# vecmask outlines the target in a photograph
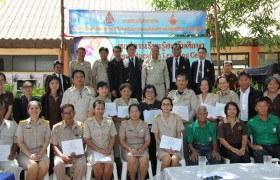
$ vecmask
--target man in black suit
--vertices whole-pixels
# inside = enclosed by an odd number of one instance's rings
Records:
[[[119,97],[119,95],[118,90],[120,85],[119,76],[119,71],[120,63],[122,63],[122,59],[121,56],[122,50],[120,46],[115,46],[113,49],[114,59],[109,62],[108,65],[108,76],[110,88],[110,90],[112,97],[112,101],[118,97]]]
[[[207,51],[206,48],[202,47],[203,48],[198,48],[198,57],[199,59],[193,62],[191,68],[191,76],[190,80],[194,91],[197,95],[199,91],[199,83],[202,78],[206,77],[210,78],[209,79],[212,87],[214,85],[215,79],[215,74],[214,67],[213,63],[209,60],[205,59],[207,55]]]
[[[254,88],[250,86],[251,81],[251,77],[250,74],[247,73],[243,71],[242,73],[241,71],[238,77],[238,83],[240,87],[240,89],[236,91],[240,99],[240,108],[239,119],[246,122],[250,119],[257,115],[257,113],[255,109],[255,100],[261,97],[263,97],[263,93],[259,90],[255,90]]]
[[[71,86],[71,82],[69,77],[62,74],[63,68],[63,64],[60,60],[56,60],[56,62],[55,60],[53,64],[54,72],[54,73],[50,75],[48,75],[45,81],[44,86],[46,88],[47,83],[50,77],[53,76],[57,76],[60,80],[59,84],[61,88],[60,88],[62,93],[63,93]]]
[[[135,44],[130,43],[126,48],[128,55],[128,57],[123,60],[121,64],[120,62],[120,71],[119,75],[120,79],[120,84],[124,83],[128,83],[132,86],[133,90],[132,97],[137,99],[140,102],[142,99],[141,79],[141,72],[143,61],[142,59],[136,56],[135,57],[137,47],[136,46]]]
[[[190,64],[189,59],[187,59],[182,56],[181,55],[181,45],[177,43],[174,43],[172,46],[172,50],[173,56],[166,59],[167,66],[168,68],[170,83],[170,90],[174,90],[177,89],[176,82],[176,76],[180,74],[186,74],[188,77],[189,79],[190,75]],[[190,83],[187,87],[191,87]]]

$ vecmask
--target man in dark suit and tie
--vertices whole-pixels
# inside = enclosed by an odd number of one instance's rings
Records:
[[[207,77],[209,78],[211,85],[212,86],[213,86],[215,81],[215,77],[214,64],[209,60],[205,59],[207,55],[207,51],[206,48],[202,47],[203,48],[198,48],[198,57],[199,59],[193,62],[191,68],[191,76],[190,80],[192,84],[193,89],[197,95],[199,91],[199,83],[202,78]]]
[[[128,83],[132,86],[133,90],[132,97],[137,99],[140,102],[142,99],[141,79],[141,72],[143,61],[142,59],[136,56],[135,57],[137,47],[136,46],[135,44],[130,43],[126,48],[128,55],[121,63],[120,61],[120,75],[119,73],[120,80],[120,84],[124,83]]]
[[[174,43],[172,46],[172,50],[173,56],[166,59],[167,66],[168,68],[170,83],[170,90],[174,90],[177,89],[176,82],[176,76],[179,74],[185,74],[189,77],[188,78],[190,77],[190,66],[189,59],[185,58],[182,56],[181,55],[181,45],[177,43]],[[189,84],[188,87],[191,87],[191,84]]]
[[[71,86],[71,82],[69,77],[62,74],[63,68],[63,64],[60,60],[56,60],[56,62],[55,60],[53,64],[54,72],[54,73],[50,75],[48,75],[45,81],[44,86],[46,89],[46,85],[48,81],[51,76],[57,76],[60,80],[60,82],[59,83],[61,88],[60,88],[62,93],[63,93]]]

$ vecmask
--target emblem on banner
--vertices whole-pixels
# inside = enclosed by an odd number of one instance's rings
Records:
[[[175,16],[174,13],[172,13],[171,18],[170,17],[169,22],[170,26],[176,26],[178,22],[178,21]]]
[[[109,11],[106,16],[105,21],[105,22],[107,25],[111,25],[114,24],[114,20],[115,21],[113,16],[112,15],[110,11]]]

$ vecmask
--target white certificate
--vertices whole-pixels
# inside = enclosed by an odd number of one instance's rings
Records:
[[[189,110],[188,106],[173,106],[172,111],[173,112],[177,114],[183,119],[187,121],[189,121]]]
[[[178,138],[169,137],[169,136],[162,135],[161,138],[160,147],[158,148],[170,149],[178,151],[180,151],[182,146],[182,139]]]
[[[118,106],[118,111],[117,115],[119,118],[123,118],[128,117],[129,113],[128,115],[128,106]]]
[[[216,104],[216,108],[217,116],[220,116],[225,117],[225,112],[224,114],[225,105],[227,104],[217,103]]]
[[[93,155],[94,153],[94,158],[96,162],[111,162],[112,160],[110,156],[106,156],[103,154],[96,151],[94,151]]]
[[[74,140],[63,141],[61,142],[62,146],[62,150],[64,155],[69,156],[73,153],[77,154],[75,155],[80,155],[84,154],[84,150],[83,143],[82,139],[76,139]]]
[[[117,108],[115,103],[114,102],[112,103],[105,103],[105,110],[104,117],[113,116],[117,116]]]
[[[9,161],[8,158],[8,157],[10,154],[11,149],[11,145],[0,145],[0,161]]]
[[[145,120],[148,124],[152,124],[155,116],[159,114],[161,115],[162,114],[162,110],[158,110],[160,109],[156,110],[144,110],[143,114],[144,116],[144,122]]]
[[[214,106],[209,105],[205,104],[202,103],[201,105],[205,106],[207,108],[208,116],[212,117],[213,118],[217,118],[218,114],[216,110],[216,107]]]

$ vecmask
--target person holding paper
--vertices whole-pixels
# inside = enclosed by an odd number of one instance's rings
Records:
[[[117,134],[116,129],[111,117],[104,117],[105,107],[105,102],[100,100],[94,101],[93,107],[95,116],[91,119],[87,119],[85,122],[84,133],[84,139],[87,146],[87,159],[89,163],[93,166],[93,170],[94,174],[96,180],[100,180],[104,177],[105,180],[110,180],[112,175],[114,158],[113,153],[113,148]],[[102,158],[96,158],[102,156]],[[104,161],[101,159],[107,159]]]
[[[239,112],[239,109],[236,103],[232,102],[228,102],[225,107],[225,110],[226,118],[219,122],[217,135],[220,142],[222,146],[221,149],[221,154],[225,157],[229,159],[230,159],[230,163],[250,163],[250,157],[248,151],[246,150],[247,144],[248,135],[246,126],[244,122],[239,120],[238,116]]]
[[[132,92],[132,87],[129,83],[125,83],[121,85],[119,89],[121,97],[114,100],[114,103],[115,101],[117,107],[120,106],[129,106],[133,104],[138,104],[138,100],[134,98],[131,98]],[[116,142],[114,148],[114,153],[116,160],[117,164],[118,164],[122,163],[120,161],[119,138],[117,135]],[[118,133],[120,128],[121,122],[128,119],[128,117],[122,118],[124,117],[120,117],[115,116],[113,119],[115,123],[115,126]]]
[[[58,123],[53,126],[52,134],[50,139],[50,143],[52,144],[53,151],[55,152],[54,163],[54,171],[56,176],[58,180],[63,180],[67,178],[65,171],[65,164],[73,164],[72,166],[74,169],[74,173],[73,180],[81,180],[86,173],[87,165],[86,159],[84,154],[79,154],[73,153],[70,155],[65,155],[62,149],[62,141],[66,141],[70,140],[81,139],[82,141],[83,131],[83,124],[78,121],[74,121],[74,117],[75,113],[74,106],[71,104],[64,104],[61,109],[61,114],[63,121]]]
[[[143,90],[143,94],[144,100],[139,103],[139,105],[141,113],[140,119],[145,120],[143,112],[146,110],[148,111],[153,110],[159,110],[161,109],[160,100],[159,102],[156,98],[157,94],[156,88],[152,85],[149,85],[149,83]],[[157,163],[156,154],[156,142],[154,137],[154,133],[150,132],[151,140],[151,142],[148,148],[149,148],[149,157],[152,165],[152,169],[154,176],[156,173],[156,161]],[[149,125],[149,128],[151,128],[151,125]]]
[[[92,106],[95,101],[100,100],[104,101],[106,103],[111,103],[111,99],[109,97],[109,93],[108,95],[109,90],[109,86],[108,83],[103,81],[99,81],[96,86],[97,87],[96,91],[97,91],[96,97],[94,97],[90,103]],[[88,117],[92,117],[94,114],[93,115],[93,110],[88,113]]]
[[[15,158],[16,153],[18,149],[18,147],[16,143],[16,135],[17,125],[15,121],[11,121],[4,119],[4,117],[6,110],[5,103],[2,101],[0,101],[0,148],[2,145],[10,147],[6,150],[9,152],[2,152],[4,151],[0,152],[4,154],[10,154],[3,158],[6,158],[4,159],[0,159],[0,170],[3,170],[4,173],[13,173],[15,177],[15,179],[18,179],[19,170],[19,166],[17,161]]]
[[[218,150],[218,146],[216,132],[217,134],[217,128],[215,124],[207,120],[207,108],[202,105],[198,107],[197,114],[196,113],[197,120],[194,122],[188,125],[186,132],[186,141],[188,144],[191,154],[189,157],[189,163],[192,165],[197,165],[198,163],[198,157],[201,156],[206,156],[207,160],[208,160],[209,164],[220,164],[221,162],[221,157]]]
[[[162,115],[157,115],[154,119],[153,125],[151,130],[154,134],[157,145],[159,146],[161,142],[161,135],[165,135],[170,137],[181,138],[181,134],[184,129],[184,128],[181,117],[173,113],[171,113],[171,110],[173,106],[172,99],[165,97],[161,102]],[[182,157],[182,156],[181,152],[172,150],[173,149],[162,149],[158,148],[157,157],[158,159],[162,161],[162,166],[161,168],[162,170],[167,167],[174,167],[179,166],[179,161]]]
[[[218,99],[217,100],[218,104],[219,103],[225,104],[229,102],[235,102],[240,108],[240,103],[238,95],[233,91],[229,89],[229,80],[224,76],[219,76],[217,80],[218,88],[221,90],[217,92]]]
[[[51,132],[49,124],[49,121],[45,120],[39,118],[42,108],[40,102],[36,101],[30,101],[28,104],[27,110],[30,116],[28,119],[20,121],[17,130],[16,134],[17,138],[17,144],[21,150],[18,156],[18,161],[21,167],[27,170],[27,180],[43,179],[47,173],[49,169],[49,159],[47,156],[46,151],[49,144],[49,140]]]
[[[139,171],[141,180],[145,180],[149,164],[149,160],[148,147],[150,143],[150,135],[149,131],[148,124],[140,119],[140,112],[139,105],[135,104],[129,105],[129,115],[130,119],[122,122],[120,128],[119,132],[120,142],[122,149],[121,153],[122,155],[122,159],[128,162],[128,170],[131,180],[135,180],[136,173]],[[139,163],[139,168],[138,166]]]

